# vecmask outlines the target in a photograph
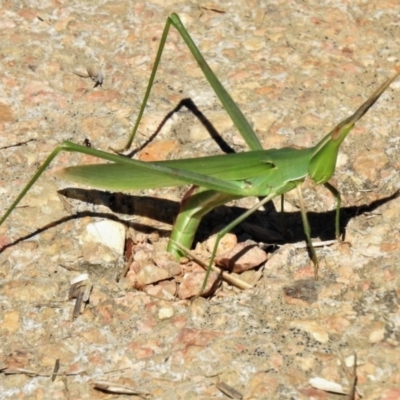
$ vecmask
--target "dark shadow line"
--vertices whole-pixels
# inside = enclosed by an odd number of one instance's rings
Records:
[[[59,219],[43,226],[28,234],[17,239],[12,242],[7,244],[0,248],[0,253],[7,249],[16,245],[19,243],[27,240],[50,229],[70,221],[75,220],[81,219],[86,217],[99,218],[105,219],[117,222],[122,224],[128,228],[131,227],[139,231],[149,233],[155,230],[150,226],[130,221],[127,221],[111,213],[85,211],[83,212],[79,212],[75,214],[66,216]],[[161,235],[166,235],[170,233],[170,230],[163,230],[157,228]]]
[[[235,153],[234,149],[223,139],[213,125],[207,118],[198,108],[195,104],[190,98],[186,98],[181,100],[178,104],[172,111],[168,112],[159,125],[153,134],[139,147],[135,149],[126,155],[128,157],[132,157],[142,150],[155,139],[158,134],[169,119],[176,113],[180,111],[182,107],[186,107],[196,117],[209,133],[211,137],[216,142],[223,152],[227,153]]]

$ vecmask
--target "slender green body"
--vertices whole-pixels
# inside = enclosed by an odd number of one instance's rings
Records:
[[[370,97],[354,114],[340,123],[318,143],[314,147],[303,149],[288,148],[261,150],[232,154],[203,157],[192,159],[171,160],[148,163],[149,168],[138,171],[137,160],[131,169],[126,163],[111,164],[72,167],[64,169],[61,175],[66,179],[93,187],[111,190],[122,190],[139,189],[187,185],[193,183],[200,187],[183,200],[171,234],[171,240],[167,249],[177,256],[182,255],[182,250],[174,246],[175,241],[187,248],[191,247],[195,234],[203,216],[218,206],[240,197],[255,196],[276,197],[296,188],[308,176],[317,184],[324,184],[340,202],[339,192],[326,182],[333,176],[340,145],[359,119],[364,115],[397,76],[397,74],[378,88]],[[153,169],[159,167],[171,168],[181,172],[161,175]],[[338,216],[337,216],[336,233],[339,237]],[[197,171],[203,171],[196,183]]]
[[[260,202],[235,220],[219,233],[212,253],[208,271],[209,273],[219,242],[223,235],[268,201],[293,189],[298,188],[305,234],[317,275],[318,262],[311,240],[310,229],[302,200],[300,186],[306,177],[310,177],[316,184],[323,184],[337,198],[336,227],[336,234],[339,238],[339,220],[340,194],[328,181],[335,171],[336,161],[340,145],[359,119],[364,115],[397,76],[397,74],[378,88],[353,115],[340,123],[318,143],[313,147],[302,149],[287,148],[263,150],[261,144],[250,125],[227,91],[223,87],[204,59],[176,14],[172,14],[168,19],[161,39],[159,48],[138,118],[126,146],[122,150],[129,148],[136,133],[152,87],[170,26],[174,25],[184,40],[226,110],[251,151],[235,154],[221,155],[191,159],[145,162],[67,142],[57,146],[14,201],[0,220],[1,225],[60,151],[78,152],[98,157],[113,163],[69,167],[58,173],[62,178],[92,187],[110,190],[133,190],[188,185],[195,185],[182,200],[180,210],[172,231],[168,250],[176,256],[184,254],[181,248],[190,248],[195,234],[202,217],[214,208],[237,198],[252,196],[265,197]],[[201,293],[204,288],[208,274],[207,274]]]

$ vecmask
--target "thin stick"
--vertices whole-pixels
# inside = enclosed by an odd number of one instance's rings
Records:
[[[249,284],[238,278],[236,278],[212,264],[211,270],[218,273],[227,282],[243,290],[249,289],[254,287],[253,285]],[[197,263],[207,271],[209,267],[208,264],[195,255],[188,249],[179,243],[174,241],[174,245],[176,245],[179,249],[183,251]]]

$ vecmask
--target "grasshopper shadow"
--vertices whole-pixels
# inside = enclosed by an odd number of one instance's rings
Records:
[[[170,230],[151,226],[132,221],[126,221],[126,215],[146,217],[168,224],[172,225],[179,210],[179,203],[174,201],[145,196],[137,196],[120,193],[113,193],[90,189],[66,188],[58,192],[68,198],[84,201],[90,204],[107,206],[112,212],[99,212],[89,211],[79,212],[62,218],[44,226],[0,248],[0,252],[47,230],[72,220],[88,217],[108,219],[121,223],[128,227],[132,227],[138,231],[148,233],[157,230],[163,236],[170,236]],[[305,240],[300,212],[284,213],[281,217],[273,206],[273,202],[264,210],[257,211],[245,221],[252,225],[277,231],[275,237],[283,237],[273,243],[295,243]],[[247,210],[236,206],[219,206],[204,217],[196,235],[194,243],[205,240],[215,232],[216,226],[221,228]],[[320,213],[310,212],[308,215],[313,239],[319,237],[322,241],[335,239],[335,210]],[[341,207],[340,220],[341,233],[344,234],[348,223],[352,218],[367,212],[372,212],[383,205],[399,196],[399,191],[382,199],[361,206]],[[263,228],[260,233],[252,231],[252,238],[257,241],[273,244],[263,233]],[[286,231],[290,234],[280,233],[277,227],[281,218],[286,221]],[[239,235],[245,233],[242,223],[232,231]],[[114,213],[125,215],[120,217]]]
[[[113,213],[150,218],[165,224],[173,225],[175,219],[179,211],[179,202],[146,196],[138,196],[119,193],[104,192],[98,190],[69,188],[58,191],[64,196],[89,203],[108,207]],[[262,229],[251,230],[251,235],[254,240],[265,242],[273,240],[278,243],[295,243],[305,240],[305,238],[300,211],[296,212],[285,212],[281,216],[275,209],[271,201],[265,209],[257,211],[246,220],[246,224],[241,224],[232,231],[239,235],[249,231],[247,226],[244,230],[244,225],[253,225]],[[241,207],[224,205],[216,208],[204,217],[196,235],[195,242],[205,240],[218,229],[222,228],[247,210]],[[317,213],[313,212],[308,213],[312,237],[319,238],[323,241],[335,239],[335,210]],[[372,212],[384,204],[398,197],[399,191],[391,195],[371,203],[358,206],[342,207],[340,211],[340,221],[341,235],[344,236],[346,228],[350,220],[359,215],[368,212]],[[168,229],[161,229],[133,222],[125,222],[123,217],[117,217],[113,214],[108,214],[141,232],[147,233],[157,229],[161,235],[170,235]],[[285,223],[285,232],[278,232],[282,219]],[[276,235],[263,234],[263,228],[270,233],[276,231]]]
[[[279,227],[284,220],[284,230],[280,232],[283,237],[283,243],[297,243],[305,240],[304,228],[300,211],[292,212],[284,212],[282,216],[273,207],[267,212],[258,211],[251,216],[245,221],[256,225],[260,225],[268,227]],[[332,240],[336,239],[335,232],[335,224],[336,210],[332,210],[321,212],[307,212],[311,230],[311,237],[315,239],[318,238],[322,241]],[[399,190],[391,195],[367,204],[357,206],[341,207],[340,212],[340,230],[341,238],[345,240],[346,228],[350,220],[365,213],[369,213],[374,211],[379,207],[396,198],[399,196]],[[232,212],[234,212],[236,217],[246,210],[236,207],[231,207]],[[265,238],[261,235],[253,234],[253,239],[264,242]]]

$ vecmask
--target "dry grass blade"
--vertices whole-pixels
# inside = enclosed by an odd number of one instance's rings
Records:
[[[69,291],[68,299],[76,299],[76,300],[72,315],[72,319],[77,318],[83,310],[85,303],[89,302],[90,293],[93,287],[92,283],[89,279],[89,275],[85,273],[80,275],[76,277],[71,280],[71,285]]]
[[[56,381],[55,380],[60,367],[60,361],[58,358],[55,362],[55,363],[52,376],[51,379],[52,382]]]
[[[352,383],[351,389],[349,395],[349,400],[356,400],[357,384],[357,355],[358,354],[354,353],[354,359],[352,375],[353,380]]]
[[[55,372],[47,373],[40,373],[33,370],[26,369],[22,368],[7,368],[2,371],[1,372],[6,375],[25,374],[29,376],[38,377],[43,377],[64,376],[72,376],[79,375],[85,372],[85,370],[80,370],[75,372],[65,373],[64,372],[60,373],[53,373]]]
[[[311,386],[317,389],[323,390],[323,391],[337,394],[342,395],[347,395],[348,393],[343,387],[341,384],[319,377],[309,378],[309,382]]]
[[[98,380],[100,381],[96,381],[92,382],[94,388],[103,391],[110,393],[116,394],[120,394],[135,395],[144,398],[145,398],[150,394],[138,390],[132,387],[113,382],[108,381],[104,381]]]
[[[233,399],[243,399],[243,395],[235,389],[232,387],[223,382],[218,382],[216,385],[217,388],[223,393],[229,397]]]

